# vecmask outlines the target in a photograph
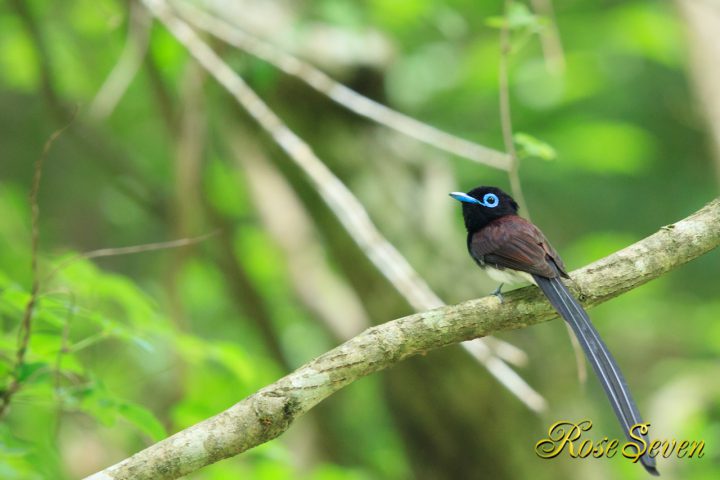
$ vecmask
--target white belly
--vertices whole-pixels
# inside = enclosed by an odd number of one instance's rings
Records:
[[[486,265],[484,269],[492,279],[505,284],[511,285],[521,283],[527,283],[536,284],[531,275],[525,272],[506,269],[500,270]]]

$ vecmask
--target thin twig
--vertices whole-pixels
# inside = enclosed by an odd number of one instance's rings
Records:
[[[340,179],[335,176],[304,141],[286,126],[282,121],[244,81],[182,20],[174,15],[163,0],[143,0],[144,3],[190,53],[246,110],[299,167],[304,171],[324,201],[349,233],[351,237],[377,268],[416,311],[420,311],[445,305],[442,301],[395,247],[383,236],[372,222],[365,208]],[[472,354],[480,360],[490,373],[508,387],[519,384],[526,385],[522,392],[513,391],[514,395],[536,413],[546,408],[545,400],[511,369],[498,367],[502,361],[484,361],[492,356],[489,351],[484,355]],[[480,344],[474,350],[489,350],[486,344]]]
[[[129,15],[127,39],[123,50],[115,66],[99,90],[89,108],[89,115],[101,119],[110,116],[126,91],[141,66],[149,45],[151,25],[151,15],[134,0],[130,0],[129,5]]]
[[[309,362],[292,373],[250,395],[223,412],[177,433],[102,471],[90,476],[87,480],[158,480],[178,478],[222,459],[232,457],[281,435],[298,418],[335,392],[359,379],[393,365],[412,356],[450,345],[456,342],[504,330],[512,330],[547,321],[558,316],[547,300],[536,287],[532,286],[506,293],[503,304],[493,298],[487,297],[408,316],[373,327],[341,345]],[[716,199],[694,214],[626,248],[572,273],[572,289],[586,307],[597,305],[649,282],[720,246],[720,199]]]
[[[62,262],[47,275],[46,280],[47,282],[60,271],[77,261],[84,259],[90,259],[124,255],[176,248],[194,245],[199,243],[218,234],[220,230],[218,230],[196,237],[178,239],[170,241],[144,244],[122,247],[98,249],[74,255]]]
[[[502,170],[509,170],[511,163],[508,155],[458,137],[421,122],[366,97],[338,82],[314,66],[295,57],[266,42],[251,35],[236,25],[209,14],[185,1],[174,3],[179,9],[183,20],[204,31],[273,65],[284,72],[301,80],[340,105],[357,114],[437,148],[470,160]]]
[[[31,264],[32,284],[29,299],[24,311],[18,334],[18,348],[16,352],[15,364],[12,371],[12,380],[0,397],[0,420],[6,414],[13,397],[22,387],[21,377],[32,333],[32,323],[34,311],[37,302],[40,285],[38,262],[39,224],[40,208],[39,210],[38,196],[41,183],[44,162],[47,157],[52,146],[61,135],[73,122],[78,109],[75,109],[69,121],[66,125],[52,133],[44,145],[42,153],[35,161],[31,188],[29,196],[29,201],[31,209]]]
[[[513,139],[513,133],[509,92],[509,77],[508,68],[510,51],[511,47],[510,42],[509,12],[512,5],[512,0],[505,0],[504,5],[505,18],[500,31],[499,89],[501,127],[505,148],[510,158],[510,166],[508,173],[510,183],[513,196],[518,203],[523,214],[529,219],[530,215],[524,196],[519,175],[519,161]]]

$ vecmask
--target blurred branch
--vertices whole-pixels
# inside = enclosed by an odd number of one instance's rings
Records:
[[[302,203],[281,173],[272,165],[259,146],[249,135],[238,134],[238,128],[232,126],[232,132],[222,135],[228,139],[238,169],[242,171],[249,188],[249,193],[261,220],[267,231],[284,252],[292,285],[302,303],[322,322],[335,338],[344,341],[372,325],[360,298],[330,266],[308,213],[301,207]]]
[[[53,277],[56,273],[73,263],[79,260],[133,254],[159,250],[177,248],[194,245],[214,236],[220,231],[214,231],[197,237],[189,238],[185,238],[169,241],[152,243],[122,247],[97,249],[72,256],[61,263],[50,272],[46,277],[46,281]]]
[[[238,311],[243,313],[255,326],[270,355],[274,358],[284,371],[292,370],[272,322],[272,314],[266,302],[258,288],[253,282],[243,265],[238,259],[235,253],[234,242],[234,230],[238,225],[226,218],[204,198],[203,204],[207,218],[218,226],[221,232],[217,245],[220,251],[212,257],[219,271],[223,274],[230,297],[235,304]]]
[[[718,86],[720,79],[720,26],[720,5],[717,1],[699,0],[676,0],[685,20],[690,58],[690,70],[695,88],[698,105],[705,115],[713,147],[717,179],[720,185],[720,93]]]
[[[151,25],[151,17],[146,10],[134,0],[130,0],[129,5],[129,23],[126,43],[117,63],[101,87],[91,104],[89,110],[91,116],[101,119],[110,115],[117,105],[140,68],[149,44]]]
[[[182,84],[180,106],[176,107],[169,91],[164,82],[151,52],[146,58],[146,66],[157,103],[166,127],[177,145],[175,156],[176,163],[175,206],[176,233],[188,232],[199,215],[198,208],[202,209],[204,216],[216,226],[219,237],[217,245],[220,251],[212,256],[218,269],[222,274],[236,308],[253,322],[269,353],[286,372],[291,369],[272,324],[272,318],[265,301],[235,255],[233,240],[235,225],[214,208],[201,191],[202,187],[199,183],[202,153],[207,133],[207,119],[204,109],[203,89],[206,72],[197,62],[189,61]],[[176,289],[173,285],[171,296],[174,302],[178,302]],[[184,263],[184,257],[178,257],[175,265]],[[170,278],[175,276],[179,268],[174,267]],[[179,309],[177,305],[173,308],[177,316]]]
[[[200,224],[201,186],[201,172],[204,155],[207,129],[205,100],[203,90],[208,74],[194,61],[190,60],[186,64],[182,77],[180,89],[181,104],[179,122],[167,126],[172,128],[174,149],[173,160],[173,199],[171,207],[174,236],[183,237],[198,229]],[[168,305],[173,322],[180,327],[188,327],[180,283],[189,252],[186,248],[175,251],[173,260],[169,263],[165,276],[165,283],[168,299]],[[146,8],[139,6],[148,14]]]
[[[411,315],[373,327],[343,344],[304,365],[292,373],[248,397],[221,413],[182,431],[88,478],[92,480],[118,479],[171,479],[194,472],[204,466],[235,455],[275,438],[288,429],[292,422],[330,395],[358,379],[393,365],[409,357],[465,340],[505,330],[521,328],[550,320],[557,315],[536,287],[531,286],[506,293],[504,303],[500,303],[493,297],[487,297]],[[597,305],[646,283],[704,254],[720,245],[720,197],[684,220],[661,228],[658,232],[626,248],[574,272],[571,287],[586,307]]]
[[[153,195],[155,190],[149,189],[143,192],[139,192],[128,186],[124,179],[131,178],[139,185],[143,184],[141,175],[127,156],[114,145],[108,146],[103,141],[102,136],[82,122],[82,118],[75,118],[75,113],[66,109],[55,85],[55,76],[53,70],[53,63],[45,33],[41,28],[31,10],[33,6],[37,7],[37,2],[28,2],[21,0],[11,0],[10,4],[24,24],[33,47],[41,80],[43,98],[54,120],[61,125],[65,125],[71,116],[73,125],[66,134],[79,148],[87,152],[91,158],[103,160],[89,163],[90,165],[102,167],[112,175],[112,181],[116,188],[126,195],[156,214],[165,214],[159,202]]]
[[[64,124],[68,121],[66,112],[55,87],[51,58],[45,37],[39,26],[31,9],[31,3],[23,0],[10,0],[10,4],[26,28],[31,41],[36,51],[43,95],[52,114],[56,121]],[[76,116],[73,112],[72,117]]]
[[[519,175],[519,161],[514,143],[509,92],[509,57],[511,53],[509,15],[513,0],[505,0],[504,5],[505,20],[500,31],[500,51],[499,74],[499,92],[500,114],[502,133],[506,151],[510,159],[510,166],[508,174],[513,196],[518,203],[522,212],[529,220],[530,214],[524,196]]]
[[[161,73],[158,62],[152,49],[150,49],[145,57],[145,68],[156,105],[159,112],[169,133],[174,136],[178,129],[179,118],[177,103],[179,102],[173,96]]]
[[[174,194],[173,211],[176,235],[185,237],[198,227],[200,216],[202,165],[203,161],[207,134],[207,124],[205,100],[203,89],[207,78],[206,70],[190,59],[187,63],[181,82],[180,103],[180,116],[174,139],[175,150],[174,159]]]
[[[282,121],[244,81],[183,21],[174,15],[163,0],[142,0],[145,4],[191,54],[238,102],[305,173],[324,201],[368,258],[417,312],[443,305],[442,301],[395,247],[382,235],[371,221],[367,212],[359,201],[342,182],[334,175],[305,142],[286,126]],[[492,355],[487,346],[480,343],[471,352],[501,383],[513,392],[516,397],[534,411],[542,411],[545,407],[545,400],[512,370]]]
[[[48,155],[50,150],[55,142],[60,136],[71,124],[78,110],[74,110],[70,120],[66,125],[52,133],[45,143],[41,154],[34,163],[33,176],[29,197],[31,212],[31,265],[32,281],[30,297],[24,311],[18,334],[18,345],[10,383],[0,392],[0,420],[7,412],[13,397],[22,387],[22,377],[26,356],[32,333],[32,321],[41,283],[40,281],[38,264],[39,222],[40,211],[38,197],[42,176],[44,162]]]
[[[539,32],[541,46],[547,69],[552,73],[560,73],[564,71],[566,66],[564,53],[562,44],[555,17],[552,0],[531,0],[531,4],[537,15],[544,17],[547,23],[543,29]]]
[[[510,158],[505,154],[447,133],[389,108],[354,91],[333,79],[317,68],[249,34],[238,27],[207,13],[185,1],[172,3],[179,8],[182,18],[197,28],[211,34],[236,47],[273,65],[288,74],[294,76],[337,103],[357,114],[437,148],[476,162],[507,171],[510,166]]]

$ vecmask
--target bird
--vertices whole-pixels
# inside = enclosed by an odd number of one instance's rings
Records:
[[[638,409],[617,363],[601,338],[581,304],[572,294],[563,281],[570,278],[563,261],[538,227],[518,215],[518,205],[512,197],[497,187],[481,186],[466,192],[450,192],[450,196],[462,203],[462,211],[467,234],[467,248],[473,260],[492,278],[502,283],[495,293],[502,303],[501,289],[503,283],[529,282],[538,286],[555,310],[571,327],[602,386],[626,436],[640,450],[639,440],[630,437],[630,430],[635,425],[643,423]],[[646,453],[640,457],[641,463],[650,474],[658,476],[655,459]],[[645,446],[649,445],[647,436],[643,435]]]

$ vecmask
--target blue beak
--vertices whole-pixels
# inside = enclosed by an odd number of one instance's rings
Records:
[[[453,198],[461,202],[468,203],[482,204],[480,201],[464,193],[460,192],[452,192],[448,194]]]

